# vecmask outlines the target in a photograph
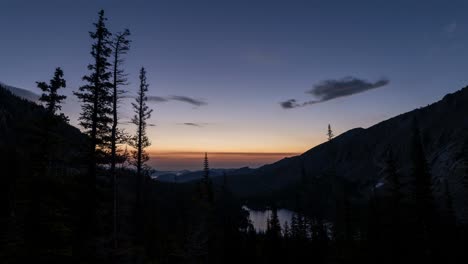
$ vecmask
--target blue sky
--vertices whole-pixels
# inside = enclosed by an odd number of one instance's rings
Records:
[[[89,32],[100,8],[105,8],[109,29],[114,32],[129,28],[132,33],[132,46],[127,58],[126,69],[129,74],[130,85],[126,88],[134,93],[138,82],[138,71],[141,66],[147,67],[151,95],[162,96],[181,95],[203,100],[208,104],[197,107],[175,101],[152,105],[154,112],[149,133],[153,145],[150,149],[156,156],[171,153],[173,159],[169,165],[154,160],[154,166],[169,169],[177,166],[177,152],[278,153],[278,156],[268,155],[272,161],[290,153],[302,152],[325,140],[326,126],[331,123],[336,135],[354,127],[367,127],[393,116],[436,101],[448,93],[458,90],[467,84],[468,32],[468,1],[372,1],[242,1],[171,0],[165,1],[39,1],[3,0],[0,4],[0,31],[2,35],[0,54],[0,82],[38,92],[34,82],[50,80],[55,67],[62,66],[68,85],[66,93],[69,97],[64,108],[74,125],[80,110],[78,101],[70,94],[82,84],[81,77],[87,73],[86,66],[91,61]],[[361,93],[299,108],[283,109],[279,103],[293,98],[301,102],[315,99],[307,91],[324,80],[338,80],[349,76],[373,82],[385,78],[390,81],[388,85]],[[214,162],[215,167],[246,165],[256,166],[269,160],[256,160],[250,155],[245,159]],[[131,115],[129,102],[124,101],[121,111],[123,121],[128,120]],[[190,168],[199,165],[184,163],[181,167]],[[201,126],[188,126],[183,123],[197,123]]]

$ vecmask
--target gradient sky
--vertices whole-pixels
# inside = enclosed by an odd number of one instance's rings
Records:
[[[63,67],[68,86],[65,93],[69,96],[63,109],[75,126],[80,111],[79,102],[71,93],[83,84],[81,77],[87,73],[86,66],[91,61],[89,32],[100,8],[105,8],[108,28],[115,33],[129,27],[132,33],[132,45],[125,66],[131,84],[126,88],[134,95],[138,82],[138,71],[141,66],[147,67],[150,95],[161,96],[181,95],[196,98],[208,104],[196,107],[183,102],[173,101],[150,105],[154,110],[149,135],[153,144],[149,149],[153,157],[151,164],[157,169],[192,169],[201,167],[202,151],[211,152],[211,167],[257,166],[307,150],[325,140],[326,127],[330,122],[336,135],[355,127],[368,127],[395,115],[429,104],[467,84],[468,32],[468,1],[380,1],[376,0],[360,1],[228,0],[104,1],[1,0],[0,5],[0,82],[38,92],[35,81],[49,81],[56,66]],[[340,79],[349,76],[374,82],[384,78],[390,81],[388,85],[361,93],[295,109],[282,109],[279,103],[294,98],[301,102],[315,99],[307,91],[320,81]],[[122,122],[128,121],[132,115],[129,102],[124,100],[121,110]],[[132,126],[126,126],[129,132],[133,132]],[[184,123],[200,124],[195,126]]]

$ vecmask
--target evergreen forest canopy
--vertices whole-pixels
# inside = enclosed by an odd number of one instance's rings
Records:
[[[74,94],[81,104],[80,130],[68,124],[68,118],[61,111],[67,74],[58,66],[49,82],[37,82],[41,105],[37,105],[14,95],[6,89],[0,88],[0,163],[2,169],[0,199],[0,263],[315,263],[463,263],[468,260],[468,254],[464,249],[468,241],[468,223],[466,217],[468,186],[468,134],[458,133],[454,170],[439,172],[436,178],[427,154],[432,141],[444,142],[454,136],[448,132],[439,138],[431,138],[425,131],[427,120],[409,117],[407,134],[403,135],[406,148],[386,145],[381,161],[384,185],[375,179],[376,175],[362,175],[366,183],[345,177],[340,164],[347,160],[330,158],[342,148],[343,137],[334,137],[331,125],[325,130],[328,141],[317,148],[327,148],[330,154],[320,154],[321,163],[327,165],[318,173],[314,173],[306,154],[282,163],[261,168],[254,173],[211,177],[208,154],[199,162],[204,175],[199,179],[182,183],[156,181],[150,177],[152,169],[147,164],[150,155],[144,150],[152,144],[146,132],[152,115],[157,116],[148,103],[148,93],[152,88],[147,82],[145,67],[140,68],[136,95],[131,105],[134,114],[131,120],[134,130],[131,134],[120,127],[118,110],[122,97],[128,89],[125,65],[125,59],[131,49],[131,32],[127,28],[115,33],[108,30],[104,11],[100,11],[90,36],[92,43],[87,75],[83,76],[83,84]],[[457,117],[468,103],[468,87],[442,100],[453,107],[458,128],[468,128],[466,116]],[[243,205],[272,209],[265,232],[256,232]],[[266,184],[278,167],[282,178],[294,173],[293,181],[278,189]],[[290,222],[282,226],[276,210],[284,206],[295,212]]]

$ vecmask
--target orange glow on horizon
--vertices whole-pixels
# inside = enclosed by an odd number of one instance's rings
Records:
[[[248,167],[255,168],[267,164],[275,162],[284,158],[298,155],[301,153],[280,152],[276,153],[270,152],[207,152],[211,168],[233,168]],[[163,151],[159,152],[155,151],[149,151],[150,159],[149,163],[155,170],[173,170],[188,169],[193,170],[202,169],[202,164],[204,156],[204,152],[175,152]]]

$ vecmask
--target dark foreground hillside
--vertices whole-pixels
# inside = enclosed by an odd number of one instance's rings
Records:
[[[253,251],[246,248],[247,230],[252,230],[247,220],[246,213],[226,188],[205,188],[203,183],[176,185],[156,182],[147,177],[144,182],[142,208],[136,208],[136,175],[128,162],[120,163],[117,171],[118,181],[118,237],[116,245],[112,241],[112,187],[110,175],[105,166],[99,166],[96,185],[97,193],[95,220],[89,222],[88,208],[83,208],[84,201],[90,192],[85,181],[87,171],[86,162],[88,138],[77,129],[59,120],[52,120],[41,106],[15,96],[0,86],[0,182],[0,263],[193,263],[202,261],[212,263],[237,263]]]

